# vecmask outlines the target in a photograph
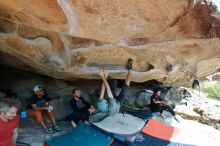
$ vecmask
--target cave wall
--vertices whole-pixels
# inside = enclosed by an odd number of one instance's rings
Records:
[[[75,0],[59,0],[55,1],[47,0],[22,0],[18,1],[10,0],[5,1],[0,1],[0,63],[28,71],[68,81],[76,80],[80,78],[87,79],[98,79],[97,72],[103,68],[109,70],[111,78],[124,79],[126,74],[126,65],[128,58],[134,59],[132,81],[139,82],[143,82],[154,79],[169,84],[180,82],[186,82],[197,76],[201,78],[219,71],[220,65],[220,23],[219,16],[209,4],[197,3],[190,0],[139,0],[138,2],[130,0],[113,1],[101,0],[83,0],[79,1]]]

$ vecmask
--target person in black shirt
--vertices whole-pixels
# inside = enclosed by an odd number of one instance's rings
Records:
[[[35,94],[30,98],[29,102],[27,115],[30,117],[35,117],[38,122],[43,128],[46,133],[51,134],[54,132],[51,128],[47,128],[47,127],[44,122],[43,117],[45,115],[47,115],[50,120],[52,121],[54,128],[55,131],[61,131],[61,130],[56,123],[55,117],[55,113],[51,110],[53,110],[53,107],[48,105],[50,104],[48,103],[50,100],[50,99],[41,86],[37,85],[38,86],[35,86],[33,90],[34,90]]]
[[[71,121],[72,126],[75,127],[76,127],[76,124],[80,121],[84,121],[82,122],[88,121],[89,117],[90,114],[94,112],[95,112],[95,108],[89,103],[86,101],[81,97],[81,93],[80,89],[77,88],[72,91],[72,96],[74,97],[70,100],[69,104],[73,111],[72,113],[68,115],[67,119],[70,121]]]
[[[165,110],[166,110],[172,114],[175,118],[176,120],[175,113],[171,107],[167,105],[168,102],[164,99],[162,99],[160,95],[161,95],[161,91],[159,90],[155,90],[153,95],[151,97],[151,110],[155,112],[159,111],[162,118],[163,116],[163,118],[166,117],[162,114],[164,109]]]

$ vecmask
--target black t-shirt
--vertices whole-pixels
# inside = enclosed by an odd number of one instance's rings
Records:
[[[36,97],[38,96],[34,95],[30,98],[28,107],[29,109],[33,109],[32,106],[32,104],[36,104],[38,108],[39,107],[45,107],[45,103],[50,101],[50,99],[46,93],[41,99],[40,99]]]
[[[158,105],[160,105],[160,103],[154,103],[155,100],[156,101],[162,101],[162,99],[159,95],[159,97],[155,95],[152,95],[151,98],[151,108],[154,108],[152,109],[157,108]],[[154,100],[154,101],[153,101],[153,100]]]
[[[74,98],[72,98],[70,102],[69,103],[69,104],[74,112],[79,111],[85,111],[83,110],[87,111],[88,111],[88,110],[90,107],[91,106],[90,103],[89,103],[81,97],[80,96],[79,100],[77,100]]]

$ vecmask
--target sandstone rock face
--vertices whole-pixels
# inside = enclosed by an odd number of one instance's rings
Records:
[[[87,0],[59,0],[55,1],[47,0],[27,0],[17,1],[11,0],[3,1],[0,1],[0,63],[1,63],[25,70],[65,80],[73,80],[78,78],[97,79],[96,73],[103,68],[110,70],[110,77],[121,79],[125,78],[126,70],[125,66],[128,58],[133,58],[134,62],[134,66],[132,80],[138,82],[142,82],[153,79],[167,83],[173,83],[179,81],[185,81],[190,79],[195,75],[202,77],[220,71],[220,20],[211,6],[200,3],[195,4],[190,0],[140,0],[136,1],[130,0],[114,0],[110,1],[104,0],[95,0],[91,1]]]

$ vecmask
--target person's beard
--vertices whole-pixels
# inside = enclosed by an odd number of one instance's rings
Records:
[[[80,97],[81,96],[74,95],[75,98],[79,99]]]

